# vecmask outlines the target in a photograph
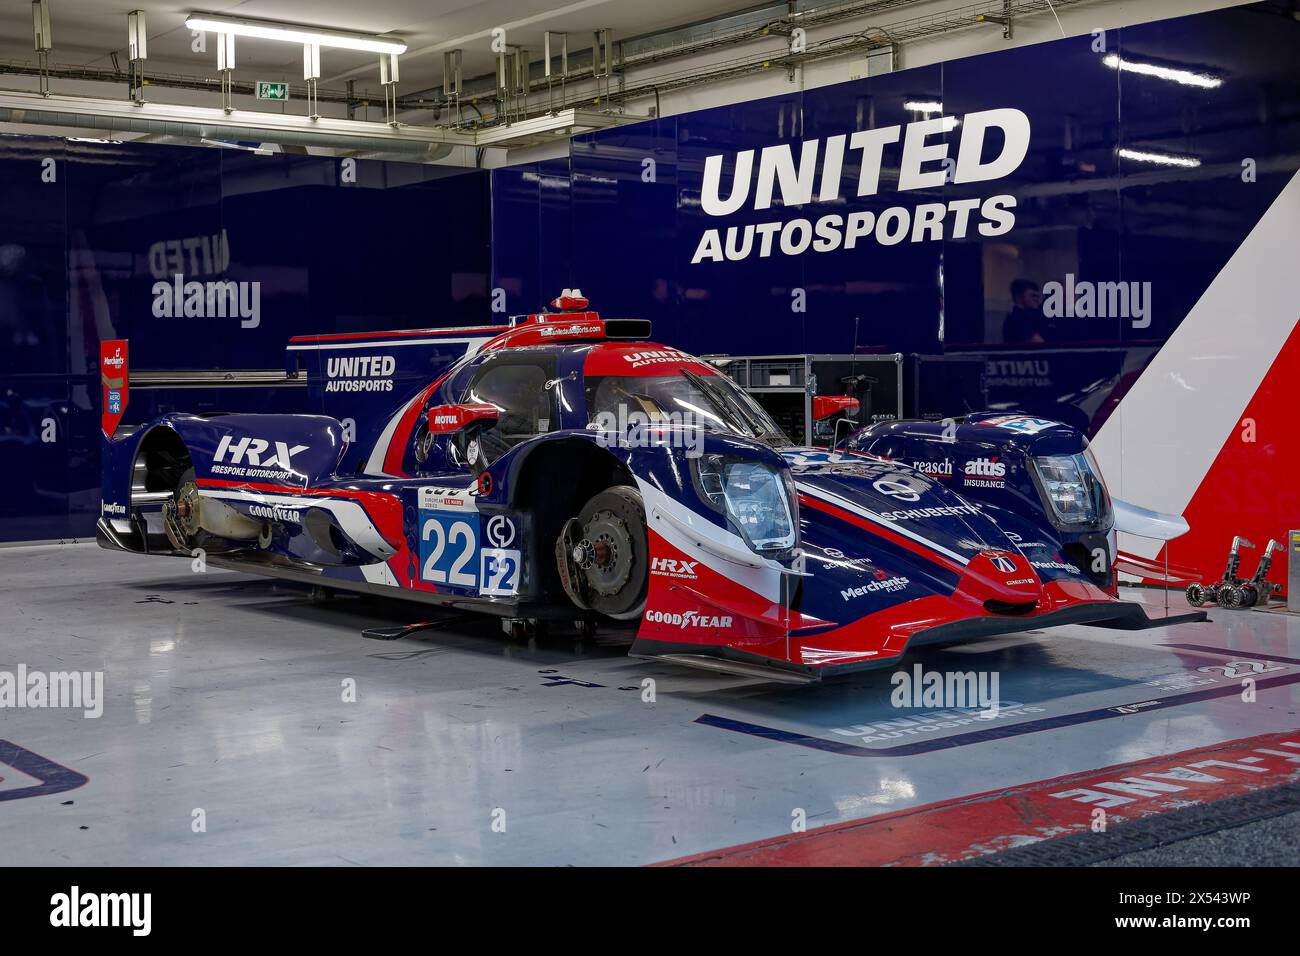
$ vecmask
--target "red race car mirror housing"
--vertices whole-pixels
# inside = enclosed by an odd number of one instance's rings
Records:
[[[456,433],[472,425],[486,423],[495,424],[499,415],[499,408],[489,404],[448,404],[431,407],[428,412],[428,426],[430,433],[442,435]]]

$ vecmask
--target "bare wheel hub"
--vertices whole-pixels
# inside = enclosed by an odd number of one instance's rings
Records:
[[[606,596],[616,594],[631,577],[633,552],[631,536],[624,522],[610,511],[603,510],[594,514],[583,530],[584,538],[573,548],[574,561],[582,571],[588,585],[598,593]]]
[[[174,547],[183,550],[187,549],[200,529],[200,501],[197,485],[192,481],[188,481],[178,489],[173,499],[166,501],[163,508],[164,527],[168,537]]]

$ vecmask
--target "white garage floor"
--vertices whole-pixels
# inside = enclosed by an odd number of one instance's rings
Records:
[[[557,635],[532,646],[510,645],[492,620],[449,615],[445,628],[394,644],[361,639],[361,627],[430,613],[348,596],[319,606],[301,589],[226,571],[191,572],[187,561],[122,555],[79,545],[0,549],[5,610],[0,622],[0,672],[103,671],[105,702],[98,720],[71,709],[0,709],[0,864],[646,864],[788,833],[800,810],[809,828],[1300,726],[1300,620],[1281,614],[1215,611],[1212,622],[1127,634],[1078,626],[920,652],[908,660],[935,669],[997,671],[1003,707],[995,740],[970,725],[921,732],[910,722],[873,730],[866,726],[910,716],[890,705],[890,672],[869,673],[812,687],[787,687],[629,660],[624,649]],[[1255,660],[1260,688],[1250,704],[1232,690],[1206,698],[1233,659]],[[655,680],[655,701],[643,702],[643,679]],[[355,681],[355,703],[343,700],[348,681]]]

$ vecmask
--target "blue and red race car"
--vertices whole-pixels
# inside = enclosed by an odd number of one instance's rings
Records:
[[[136,552],[190,556],[200,549],[222,565],[325,587],[379,593],[499,615],[516,637],[548,621],[571,619],[586,633],[608,618],[636,628],[631,655],[798,682],[894,662],[912,645],[1071,623],[1133,628],[1151,624],[1140,605],[1116,598],[1112,503],[1083,436],[1067,426],[1014,413],[991,412],[943,422],[889,422],[860,429],[835,449],[794,448],[768,414],[716,366],[648,340],[648,322],[600,318],[575,291],[566,291],[551,308],[506,326],[299,337],[288,343],[289,376],[306,378],[311,414],[173,414],[123,426],[129,385],[124,342],[105,342],[102,546]],[[402,636],[410,627],[370,636]]]

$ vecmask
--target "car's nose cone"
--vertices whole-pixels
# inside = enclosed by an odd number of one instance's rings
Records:
[[[1030,610],[1042,597],[1042,583],[1027,559],[1021,554],[1007,551],[985,550],[971,557],[957,589],[982,602],[993,602],[997,605],[1007,605],[1009,610],[1019,608]]]

